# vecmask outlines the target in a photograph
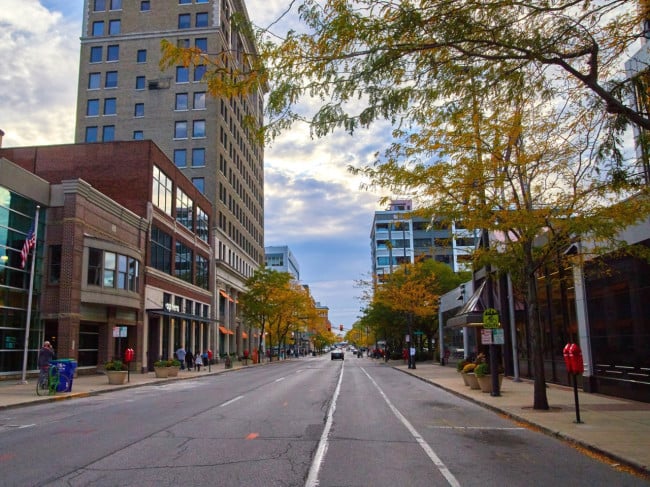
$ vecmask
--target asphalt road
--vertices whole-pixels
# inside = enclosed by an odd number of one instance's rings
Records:
[[[76,400],[43,404],[2,412],[4,428],[0,429],[1,486],[251,486],[465,486],[602,486],[625,486],[648,485],[642,480],[615,470],[556,439],[531,431],[480,407],[370,359],[347,356],[345,361],[330,361],[328,357],[308,358],[189,380],[130,389]]]

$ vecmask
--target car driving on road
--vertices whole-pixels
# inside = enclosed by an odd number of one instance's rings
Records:
[[[333,360],[337,359],[344,360],[344,351],[341,349],[335,349],[331,351],[331,360]]]

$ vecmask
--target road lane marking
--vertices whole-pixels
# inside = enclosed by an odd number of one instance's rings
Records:
[[[245,396],[241,395],[232,399],[221,404],[219,407],[224,407],[229,405],[243,398]]]
[[[282,377],[277,379],[273,382],[280,382],[286,379],[284,378],[286,377]]]
[[[245,439],[250,440],[257,438],[259,435],[259,433],[251,433],[247,435]]]
[[[459,482],[433,450],[406,418],[402,414],[391,402],[383,391],[373,378],[372,378],[363,367],[361,369],[373,384],[387,404],[393,413],[407,429],[415,439],[420,446],[452,487],[461,487]]]
[[[327,415],[324,429],[321,435],[317,449],[313,460],[310,469],[307,479],[305,483],[305,487],[317,487],[319,484],[318,476],[326,453],[328,448],[329,439],[329,435],[333,422],[333,417],[336,407],[337,400],[340,393],[341,386],[344,368],[344,364],[342,364],[338,380]]]

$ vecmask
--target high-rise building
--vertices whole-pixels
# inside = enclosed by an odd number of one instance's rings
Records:
[[[471,269],[471,258],[479,238],[479,231],[466,229],[456,223],[449,225],[419,216],[414,213],[411,200],[392,200],[387,210],[375,212],[370,236],[371,240],[372,273],[380,280],[402,264],[413,263],[418,259],[431,259],[448,264],[456,272]]]
[[[249,121],[263,122],[263,91],[226,99],[209,96],[203,75],[216,61],[225,69],[241,69],[248,58],[245,53],[254,55],[256,51],[254,40],[246,37],[231,21],[234,12],[249,18],[242,0],[173,0],[159,1],[85,0],[80,55],[75,141],[88,143],[151,138],[213,204],[212,229],[216,281],[215,304],[219,322],[238,338],[230,338],[241,345],[237,309],[237,295],[244,290],[244,281],[264,263],[264,196],[263,143],[254,137]],[[188,68],[180,64],[164,70],[160,69],[161,42],[164,38],[177,46],[198,48],[207,54],[206,65]]]
[[[297,260],[291,251],[288,246],[267,246],[265,249],[265,264],[267,268],[282,272],[289,272],[298,282],[300,279],[300,269]]]

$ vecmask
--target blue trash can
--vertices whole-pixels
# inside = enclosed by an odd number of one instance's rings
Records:
[[[71,392],[74,374],[77,367],[77,362],[72,359],[59,359],[50,361],[50,364],[56,366],[59,371],[58,377],[59,381],[56,387],[56,392]]]

